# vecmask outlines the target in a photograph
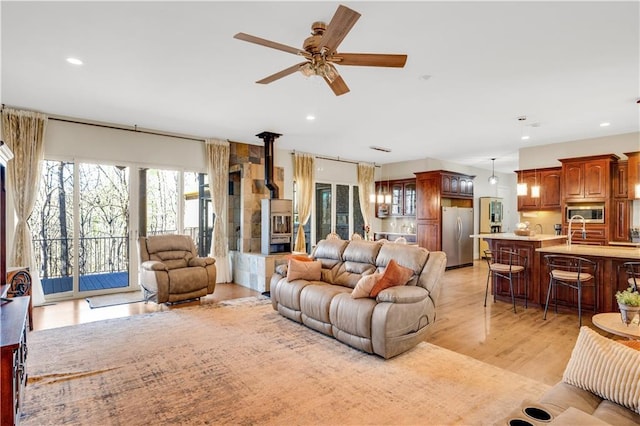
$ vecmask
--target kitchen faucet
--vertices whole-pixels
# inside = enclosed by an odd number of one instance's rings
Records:
[[[572,237],[572,224],[574,219],[581,219],[582,223],[582,238],[585,239],[586,237],[586,227],[585,229],[586,222],[584,217],[579,215],[575,215],[570,218],[568,226],[568,235],[567,244],[570,248],[571,247]]]

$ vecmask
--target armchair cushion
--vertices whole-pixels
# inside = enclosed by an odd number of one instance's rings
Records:
[[[159,261],[147,261],[142,263],[141,267],[146,270],[153,271],[164,271],[168,270],[167,266],[163,263]]]

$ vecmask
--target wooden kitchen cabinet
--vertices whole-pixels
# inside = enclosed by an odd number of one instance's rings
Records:
[[[465,175],[453,172],[438,170],[416,173],[416,229],[418,245],[432,251],[442,250],[442,206],[473,207],[473,182],[474,176]]]
[[[632,208],[632,202],[626,199],[619,198],[612,201],[612,208],[613,214],[609,221],[611,224],[611,237],[613,241],[624,242],[631,242],[630,231]]]
[[[581,202],[597,200],[604,201],[611,197],[611,178],[613,165],[618,161],[619,157],[613,154],[565,159],[558,160],[562,163],[562,183],[563,197],[566,202]]]
[[[636,199],[640,199],[640,191],[636,191],[636,185],[640,184],[640,151],[625,153],[628,158],[627,168],[627,172],[628,184],[627,182],[628,191],[627,198],[630,200]]]
[[[443,197],[458,198],[473,198],[473,177],[452,172],[447,172],[441,171],[441,194]]]
[[[527,195],[518,196],[518,211],[561,210],[561,185],[562,167],[554,167],[552,168],[547,168],[531,170],[525,170],[517,171],[518,177],[518,183],[527,183]],[[531,197],[531,187],[536,184],[540,186],[540,197],[535,198]]]
[[[621,161],[613,165],[613,171],[612,190],[614,198],[628,198],[628,181],[629,183],[628,174],[628,161]]]
[[[380,181],[375,183],[376,193],[386,193],[391,195],[391,202],[386,209],[380,207],[383,203],[378,203],[376,198],[376,217],[381,218],[393,216],[394,217],[413,217],[416,213],[416,179],[403,179],[401,180]]]

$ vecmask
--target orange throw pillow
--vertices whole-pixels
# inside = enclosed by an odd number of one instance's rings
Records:
[[[375,284],[370,293],[370,297],[374,298],[384,289],[394,286],[403,286],[410,280],[413,275],[413,270],[400,265],[392,259],[388,264],[380,280]]]
[[[286,259],[289,260],[293,259],[295,260],[309,262],[315,260],[309,256],[305,254],[290,254],[286,256]]]

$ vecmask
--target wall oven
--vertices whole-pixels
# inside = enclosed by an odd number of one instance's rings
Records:
[[[570,205],[572,204],[565,206],[566,216],[566,220],[569,221],[572,217],[577,215],[583,217],[586,223],[605,223],[605,208],[604,204],[596,204],[588,205],[576,204]]]

